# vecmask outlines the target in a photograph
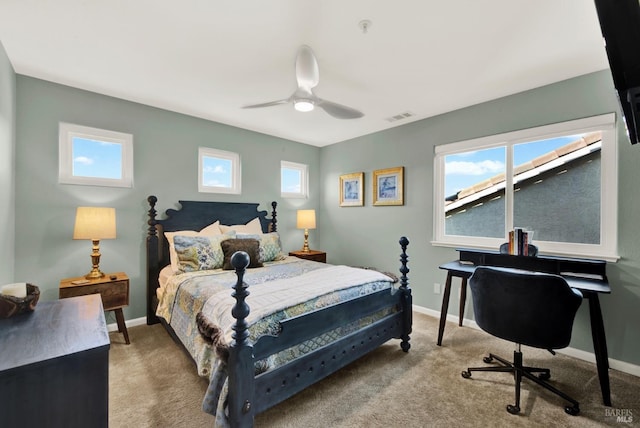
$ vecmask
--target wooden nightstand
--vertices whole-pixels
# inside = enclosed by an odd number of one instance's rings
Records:
[[[91,280],[85,283],[77,283],[86,279],[83,277],[67,278],[60,281],[59,290],[59,298],[65,298],[93,294],[100,294],[102,299],[103,305],[105,311],[114,311],[115,313],[119,332],[123,333],[126,344],[130,343],[122,308],[129,305],[129,279],[127,275],[122,272],[107,274],[102,278]]]
[[[310,260],[319,262],[326,263],[326,252],[314,250],[309,250],[308,252],[300,251],[294,251],[289,253],[290,256],[293,256],[307,260]]]

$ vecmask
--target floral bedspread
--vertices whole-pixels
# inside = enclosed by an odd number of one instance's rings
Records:
[[[263,335],[278,333],[279,321],[300,314],[384,289],[393,289],[393,280],[380,272],[324,264],[288,257],[283,261],[265,263],[265,267],[247,270],[244,279],[250,293],[246,301],[251,309],[247,322],[249,326],[249,341],[254,342]],[[218,270],[187,273],[172,277],[168,282],[156,313],[167,320],[196,362],[199,375],[210,379],[210,385],[203,403],[203,410],[216,416],[216,425],[225,426],[223,403],[226,392],[226,366],[216,355],[215,350],[200,336],[196,323],[196,315],[201,311],[224,332],[226,342],[231,343],[231,327],[235,321],[230,313],[235,300],[230,294],[237,278],[234,271],[222,271]],[[302,355],[337,339],[386,314],[382,313],[339,328],[274,355],[256,364],[257,370],[261,371],[280,366]]]
[[[214,295],[221,292],[227,293],[231,298],[232,288],[237,280],[236,271],[219,269],[184,273],[172,276],[167,283],[155,314],[169,323],[196,363],[199,375],[208,378],[211,370],[212,360],[215,356],[212,348],[204,341],[199,333],[196,323],[196,314],[202,310],[205,303]],[[249,285],[250,294],[253,286],[279,279],[296,277],[307,272],[329,266],[320,263],[312,262],[288,256],[285,260],[265,263],[263,268],[248,269],[244,276],[244,282]],[[251,306],[251,296],[246,302]]]

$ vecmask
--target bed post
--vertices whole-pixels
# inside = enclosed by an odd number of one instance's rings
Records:
[[[254,395],[254,373],[253,348],[248,339],[249,334],[246,319],[251,310],[245,300],[249,294],[248,287],[243,281],[245,270],[250,261],[249,256],[246,252],[238,251],[232,255],[231,262],[236,271],[237,279],[232,296],[237,300],[232,309],[232,315],[236,320],[233,328],[233,340],[229,348],[228,367],[227,366],[229,398],[228,405],[230,427],[252,427],[254,419],[253,399]]]
[[[156,214],[155,205],[158,198],[152,195],[147,198],[150,207],[148,214],[149,220],[147,221],[148,227],[148,232],[146,245],[147,253],[147,325],[157,324],[159,320],[155,314],[155,308],[154,301],[156,290],[159,286],[158,280],[159,276],[159,262],[158,243]]]
[[[401,300],[403,316],[403,322],[401,340],[402,338],[401,347],[404,352],[408,352],[411,346],[409,342],[410,338],[409,335],[412,331],[412,297],[407,276],[407,274],[410,270],[407,266],[408,257],[406,253],[407,246],[409,245],[409,240],[404,236],[399,240],[402,250],[400,257],[401,266],[399,270],[401,274],[400,282]]]
[[[270,228],[269,232],[277,232],[277,218],[276,220],[277,214],[276,209],[277,205],[277,201],[272,201],[271,206],[272,206],[272,210]]]

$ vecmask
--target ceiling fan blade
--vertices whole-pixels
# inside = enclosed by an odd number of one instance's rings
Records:
[[[316,104],[319,107],[324,109],[327,113],[336,118],[343,119],[355,119],[363,117],[364,115],[363,113],[356,109],[332,102],[320,99],[319,98]]]
[[[243,106],[242,108],[248,109],[255,108],[259,108],[273,106],[278,105],[285,104],[289,102],[289,99],[285,99],[281,100],[274,101],[258,104]]]
[[[319,79],[319,67],[315,56],[310,46],[302,45],[299,50],[296,59],[296,78],[299,87],[310,89],[318,85]]]

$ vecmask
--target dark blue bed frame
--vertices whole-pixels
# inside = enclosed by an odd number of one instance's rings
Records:
[[[236,320],[233,336],[234,340],[229,347],[228,372],[229,399],[228,404],[229,418],[232,427],[252,427],[255,415],[279,403],[361,357],[391,339],[401,339],[401,349],[408,353],[412,321],[412,297],[407,276],[408,272],[406,251],[409,241],[405,236],[400,241],[400,289],[393,295],[386,290],[344,302],[282,321],[279,336],[263,336],[253,344],[249,342],[246,319],[250,312],[246,299],[249,293],[243,279],[249,260],[245,252],[236,253],[231,260],[238,278],[233,293],[236,303],[231,313]],[[271,220],[267,218],[267,212],[257,210],[259,204],[199,201],[179,201],[181,209],[167,209],[165,219],[157,219],[155,207],[158,199],[154,196],[149,196],[147,247],[147,325],[163,321],[154,315],[157,304],[156,292],[160,270],[169,263],[168,244],[162,233],[181,230],[199,230],[217,220],[224,224],[244,224],[259,216],[264,232],[277,231],[276,202],[272,202]],[[379,320],[330,344],[302,356],[279,368],[255,375],[254,362],[306,340],[389,307],[394,307],[395,311]],[[170,326],[162,322],[171,335],[176,337]]]

